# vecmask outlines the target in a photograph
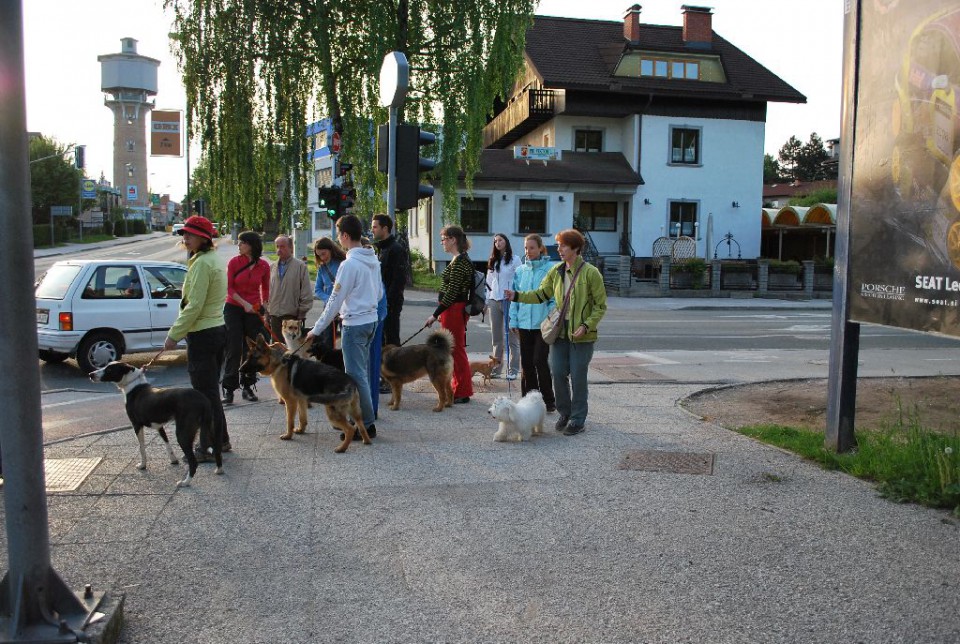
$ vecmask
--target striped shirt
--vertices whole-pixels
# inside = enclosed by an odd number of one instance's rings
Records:
[[[473,284],[474,268],[472,263],[466,253],[462,253],[446,266],[441,275],[442,286],[439,295],[439,304],[434,313],[434,317],[438,317],[444,311],[455,303],[468,301],[468,297]]]

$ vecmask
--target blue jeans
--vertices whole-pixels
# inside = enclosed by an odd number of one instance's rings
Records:
[[[346,374],[351,376],[357,385],[359,392],[359,397],[364,426],[368,427],[376,421],[372,401],[369,377],[370,351],[377,327],[376,321],[366,324],[351,326],[343,325],[342,330],[342,339],[341,343]]]
[[[588,369],[594,350],[594,342],[573,343],[565,339],[559,339],[550,347],[549,358],[558,413],[569,418],[570,422],[584,424],[588,411],[588,398],[587,379]]]

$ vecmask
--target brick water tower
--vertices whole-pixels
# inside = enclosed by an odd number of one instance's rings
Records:
[[[137,39],[121,38],[121,52],[98,56],[98,60],[101,64],[101,88],[105,95],[105,105],[111,109],[114,115],[114,139],[113,172],[114,184],[121,192],[121,206],[139,214],[150,225],[150,196],[148,192],[146,129],[147,118],[155,103],[150,99],[157,94],[157,78],[160,61],[137,54]]]

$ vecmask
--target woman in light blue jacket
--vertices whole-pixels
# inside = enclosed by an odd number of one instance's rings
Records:
[[[548,359],[550,347],[543,340],[539,326],[553,306],[553,299],[541,304],[523,304],[515,301],[510,304],[509,328],[519,330],[521,371],[521,389],[523,395],[532,390],[540,390],[549,413],[556,410],[552,379]],[[529,234],[524,241],[525,262],[516,270],[511,287],[513,291],[525,291],[537,289],[549,271],[555,264],[547,256],[547,251],[540,236],[535,234]]]
[[[342,249],[328,237],[322,237],[315,242],[314,248],[317,271],[315,287],[315,296],[322,302],[320,306],[321,310],[325,307],[327,301],[332,292],[338,270],[341,263],[346,259],[346,255]],[[338,323],[334,321],[318,335],[318,341],[325,351],[330,351],[334,349],[334,326]]]

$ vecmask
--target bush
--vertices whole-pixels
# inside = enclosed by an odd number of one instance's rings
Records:
[[[701,258],[695,257],[686,259],[679,260],[672,266],[671,270],[676,273],[687,273],[692,274],[695,276],[701,276],[705,274],[707,269],[707,263]]]
[[[802,266],[799,262],[791,260],[787,261],[773,260],[769,260],[769,273],[800,275]]]

